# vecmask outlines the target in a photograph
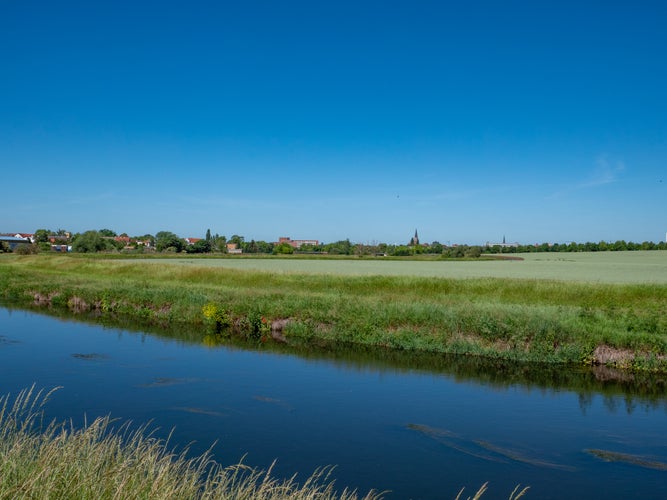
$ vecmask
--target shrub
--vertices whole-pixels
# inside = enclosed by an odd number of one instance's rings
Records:
[[[15,253],[19,255],[30,255],[37,254],[39,249],[38,249],[37,245],[32,244],[30,245],[20,245],[15,248],[14,253]]]
[[[229,314],[214,303],[209,303],[202,307],[202,312],[204,316],[209,322],[213,323],[216,332],[218,333],[230,326],[232,322]]]

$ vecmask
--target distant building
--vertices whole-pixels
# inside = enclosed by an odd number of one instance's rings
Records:
[[[293,247],[293,248],[297,249],[304,245],[310,245],[315,246],[319,245],[319,240],[293,240],[288,237],[280,237],[277,244],[281,244],[286,243]]]
[[[19,246],[24,245],[29,245],[32,243],[30,239],[16,236],[12,234],[5,235],[0,235],[0,241],[6,244],[12,251]]]
[[[70,239],[72,235],[68,232],[67,232],[63,234],[58,234],[50,235],[49,234],[48,239],[51,244],[60,245],[66,244]]]
[[[417,229],[415,229],[415,233],[413,237],[412,237],[410,241],[409,246],[416,246],[420,244],[419,241],[419,239]]]
[[[520,246],[518,242],[508,243],[507,244],[506,239],[504,235],[503,234],[503,238],[502,243],[495,243],[487,241],[486,244],[487,247],[491,247],[498,246],[502,248],[516,247]]]
[[[72,246],[70,245],[51,244],[51,250],[55,252],[71,252],[72,250]]]
[[[203,238],[184,238],[185,241],[187,245],[193,245],[202,239]]]
[[[32,243],[34,243],[34,234],[30,233],[17,233],[13,235],[13,236],[20,239],[27,239]]]
[[[242,252],[242,248],[238,248],[238,244],[234,243],[226,243],[227,253],[232,254],[241,254]]]

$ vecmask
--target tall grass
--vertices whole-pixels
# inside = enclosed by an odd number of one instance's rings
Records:
[[[0,397],[0,499],[32,498],[107,499],[147,498],[154,499],[335,499],[379,499],[383,494],[372,491],[362,496],[347,488],[337,492],[331,477],[332,467],[321,468],[301,483],[295,477],[279,479],[272,476],[272,469],[258,470],[241,463],[226,468],[213,461],[209,453],[193,458],[187,458],[188,449],[178,452],[170,450],[167,442],[154,437],[146,426],[132,430],[128,423],[113,427],[118,423],[108,417],[100,417],[78,430],[65,422],[44,424],[42,409],[52,392],[35,391],[34,387],[23,391],[12,402],[8,396]]]
[[[35,390],[34,386],[20,392],[12,401],[9,395],[0,397],[0,499],[171,499],[326,500],[381,499],[386,493],[372,490],[363,496],[347,488],[337,491],[332,477],[333,467],[319,468],[300,484],[295,476],[281,480],[272,475],[273,464],[268,470],[260,470],[241,463],[226,467],[212,460],[210,453],[188,459],[188,448],[176,453],[170,448],[167,441],[154,437],[146,425],[132,429],[129,423],[120,424],[109,417],[100,417],[78,429],[65,422],[44,422],[44,406],[54,391]],[[529,489],[517,487],[510,495],[510,500],[520,498]],[[485,483],[471,498],[478,499],[488,490]],[[456,498],[462,500],[464,492],[462,488]]]

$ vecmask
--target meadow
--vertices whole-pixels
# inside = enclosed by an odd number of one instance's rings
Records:
[[[452,260],[432,259],[416,260],[377,258],[359,258],[355,259],[325,258],[242,258],[208,259],[179,258],[162,262],[245,270],[360,276],[378,275],[393,276],[435,277],[453,279],[484,278],[534,279],[602,283],[646,283],[667,284],[667,251],[627,251],[623,252],[593,252],[506,254],[497,260]],[[521,260],[507,259],[508,255]]]
[[[302,346],[355,345],[375,348],[482,356],[510,360],[573,364],[607,364],[630,369],[667,371],[667,251],[591,254],[527,254],[524,261],[438,261],[307,259],[154,259],[110,260],[77,256],[4,256],[0,261],[2,298],[13,302],[55,308],[101,317],[130,317],[150,325],[185,324],[198,329],[210,343],[235,335]]]

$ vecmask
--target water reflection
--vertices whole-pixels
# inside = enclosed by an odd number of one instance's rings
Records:
[[[15,314],[0,308],[0,362],[2,393],[36,383],[41,387],[64,386],[48,408],[53,418],[72,418],[77,426],[84,418],[110,414],[140,423],[153,421],[166,437],[173,427],[173,444],[193,443],[193,453],[205,452],[216,441],[215,459],[233,464],[248,452],[250,464],[266,468],[277,458],[277,474],[310,473],[315,467],[336,464],[337,482],[364,490],[375,488],[394,490],[394,498],[454,498],[462,486],[474,488],[489,480],[493,488],[486,498],[506,497],[518,483],[531,485],[530,496],[536,498],[627,496],[667,497],[667,484],[661,464],[667,463],[663,434],[667,423],[664,379],[651,374],[633,374],[604,369],[503,363],[496,360],[329,345],[286,345],[207,337],[206,332],[166,324],[158,328],[104,317],[106,328],[99,328],[99,318],[76,316],[96,326],[90,327],[72,321],[71,315],[54,322],[45,312]]]
[[[654,470],[667,471],[667,463],[654,460],[650,457],[610,451],[609,450],[591,449],[587,449],[586,452],[605,462],[619,462]]]
[[[246,351],[295,355],[303,359],[333,363],[345,369],[365,373],[381,370],[397,373],[421,373],[446,375],[459,382],[472,382],[498,389],[520,386],[528,390],[542,390],[546,394],[550,392],[570,391],[577,394],[581,411],[586,414],[596,397],[602,397],[603,405],[611,412],[626,411],[629,415],[638,410],[667,410],[667,375],[646,372],[631,372],[603,366],[590,367],[508,362],[480,357],[417,352],[320,342],[313,345],[253,341],[240,338],[213,334],[203,329],[195,329],[181,325],[166,324],[158,326],[140,323],[136,321],[93,313],[73,315],[69,312],[40,308],[31,308],[34,313],[47,315],[65,321],[77,321],[135,332],[143,336],[147,334],[176,340],[188,344],[203,345],[211,349],[238,349]],[[97,353],[73,353],[74,358],[100,361],[105,355]],[[146,386],[166,385],[186,382],[172,379],[157,379]],[[17,342],[0,336],[0,343]],[[11,305],[0,303],[11,311]]]

